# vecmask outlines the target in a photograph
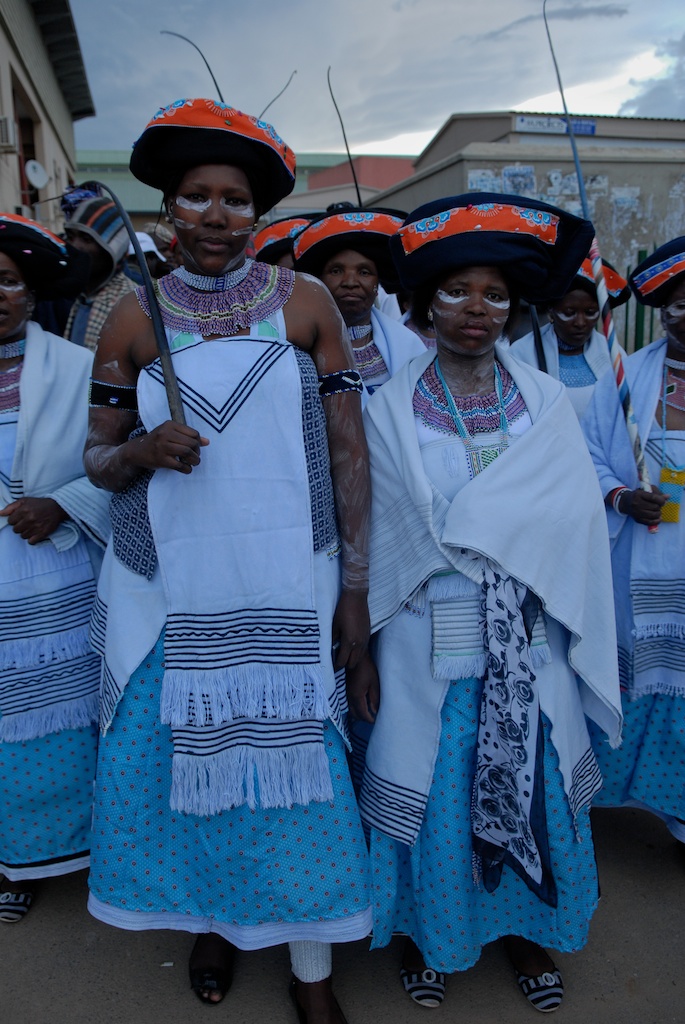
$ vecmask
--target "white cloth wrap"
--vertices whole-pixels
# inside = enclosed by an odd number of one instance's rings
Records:
[[[202,451],[202,462],[188,477],[166,469],[155,472],[148,489],[150,520],[159,562],[151,581],[127,570],[107,549],[92,628],[93,640],[105,653],[101,728],[108,729],[128,678],[165,628],[165,673],[162,685],[161,714],[174,733],[172,806],[189,813],[210,814],[235,805],[285,806],[333,797],[322,735],[312,742],[312,730],[329,716],[342,732],[346,706],[336,687],[331,655],[331,623],[339,589],[339,564],[324,552],[313,555],[308,479],[302,432],[300,376],[292,346],[281,337],[241,337],[202,343],[173,353],[188,423],[211,441]],[[155,361],[140,374],[138,385],[139,413],[148,431],[169,417],[159,364]],[[283,723],[291,723],[289,742],[283,741]]]
[[[29,322],[27,326],[26,348],[20,381],[20,408],[14,459],[9,487],[0,479],[0,499],[4,505],[23,496],[53,498],[68,514],[72,521],[61,524],[49,540],[57,550],[65,550],[77,542],[81,532],[100,546],[104,546],[110,534],[108,509],[110,496],[92,485],[85,476],[83,465],[83,449],[87,431],[89,382],[93,357],[92,353],[42,329],[37,323]],[[0,529],[7,527],[7,519],[0,516]]]
[[[541,598],[553,662],[536,668],[541,710],[549,719],[567,794],[574,813],[590,799],[593,788],[584,789],[584,779],[595,779],[584,713],[593,719],[617,746],[620,737],[621,719],[608,541],[603,505],[578,423],[561,384],[515,361],[506,348],[498,346],[497,357],[516,381],[533,424],[507,451],[448,502],[426,478],[418,445],[412,403],[415,384],[435,355],[429,352],[409,363],[370,400],[365,416],[371,459],[374,497],[371,540],[370,603],[372,630],[381,632],[378,641],[382,694],[381,707],[369,748],[365,784],[360,806],[368,822],[410,844],[418,835],[440,737],[440,710],[449,681],[434,678],[431,671],[431,623],[426,619],[413,619],[418,638],[393,636],[400,610],[431,575],[453,568],[479,583],[483,580],[481,557],[485,555]],[[412,617],[401,615],[404,628]]]
[[[611,537],[619,653],[622,670],[622,681],[628,688],[631,700],[650,693],[685,696],[685,672],[682,667],[682,654],[685,643],[685,616],[682,611],[682,524],[661,523],[656,536],[630,517],[607,508],[606,513]],[[620,485],[635,489],[639,484],[636,465],[613,375],[608,373],[598,384],[583,420],[583,429],[604,496]],[[661,447],[660,426],[654,427],[661,419],[661,393],[667,342],[664,337],[624,359],[624,368],[639,432],[644,446],[652,433]],[[658,486],[658,465],[651,463],[652,483]],[[636,646],[643,644],[643,654],[634,661]],[[649,664],[649,647],[653,649],[653,664]]]
[[[371,314],[372,332],[373,340],[382,356],[389,373],[392,378],[408,361],[425,352],[425,347],[417,335],[398,321],[372,307]]]
[[[97,720],[97,685],[100,667],[88,644],[88,626],[102,547],[109,533],[109,494],[93,487],[84,475],[82,458],[87,428],[88,387],[93,355],[29,322],[20,383],[20,407],[15,428],[5,423],[2,437],[13,446],[5,453],[11,464],[8,474],[0,474],[0,507],[22,497],[50,497],[71,517],[46,540],[32,547],[12,532],[5,517],[0,518],[0,673],[1,741],[23,741],[65,729],[80,728]]]

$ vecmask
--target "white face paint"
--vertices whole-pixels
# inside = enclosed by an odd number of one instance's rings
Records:
[[[554,309],[553,315],[564,323],[570,323],[578,316],[578,312],[576,311],[568,313]],[[592,312],[581,311],[585,320],[589,322],[596,322],[599,317],[599,310]]]
[[[197,225],[184,219],[176,214],[176,209],[178,208],[201,214],[209,210],[212,204],[212,199],[193,200],[183,196],[177,196],[172,203],[173,209],[173,222],[176,227],[185,230],[193,230]],[[254,203],[248,201],[239,203],[234,200],[227,200],[223,197],[219,200],[221,208],[239,217],[248,219],[250,223],[244,228],[237,229],[230,233],[234,236],[250,235],[255,215]]]
[[[456,296],[451,295],[442,289],[438,289],[435,296],[449,308],[445,310],[433,310],[434,315],[443,316],[456,315],[462,305],[468,301],[471,296],[467,293]],[[483,302],[488,310],[493,322],[498,324],[505,323],[508,317],[511,303],[509,299],[494,300],[483,297]],[[496,311],[503,315],[496,316]]]
[[[0,277],[0,292],[2,292],[10,302],[17,301],[25,296],[27,289],[26,284],[22,282],[8,281],[3,281]]]
[[[685,317],[685,299],[671,303],[670,305],[663,307],[663,314],[671,321],[676,321]]]
[[[247,218],[254,219],[255,212],[253,203],[249,201],[239,202],[234,199],[227,199],[223,197],[220,200],[220,207],[238,216]],[[198,213],[206,212],[212,206],[212,199],[194,200],[181,196],[177,196],[174,201],[174,205],[184,209]]]

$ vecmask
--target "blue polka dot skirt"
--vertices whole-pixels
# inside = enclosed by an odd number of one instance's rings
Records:
[[[0,872],[15,880],[61,875],[87,866],[97,742],[97,728],[91,726],[74,730],[66,730],[28,741],[12,743],[0,742]]]
[[[343,941],[362,938],[370,932],[371,912],[368,885],[368,855],[347,766],[344,745],[336,729],[326,722],[324,736],[335,796],[334,803],[318,803],[286,809],[237,808],[205,818],[170,810],[172,742],[170,728],[159,721],[163,645],[161,639],[130,679],[108,733],[100,740],[94,808],[89,907],[97,918],[127,929],[168,928],[197,932],[215,931],[245,950],[294,940]]]
[[[622,745],[612,750],[603,736],[591,723],[590,733],[597,759],[604,778],[604,786],[594,799],[596,805],[614,807],[638,802],[664,816],[685,819],[685,698],[660,694],[644,696],[635,701],[630,701],[623,696],[624,725]]]
[[[575,831],[547,721],[544,720],[544,785],[551,863],[558,893],[558,907],[552,908],[537,898],[513,870],[505,865],[499,886],[492,894],[473,883],[470,817],[471,790],[475,769],[478,712],[481,683],[473,678],[452,683],[442,710],[442,732],[425,817],[413,849],[372,829],[371,852],[374,892],[374,924],[373,947],[386,946],[394,932],[406,934],[414,940],[429,967],[447,973],[465,970],[477,962],[484,945],[504,935],[522,936],[554,950],[569,952],[581,949],[587,939],[590,920],[598,901],[598,884],[588,809],[579,814]]]

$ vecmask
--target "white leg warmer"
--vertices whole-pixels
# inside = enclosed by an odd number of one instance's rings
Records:
[[[324,980],[330,976],[332,971],[332,947],[330,943],[326,943],[311,941],[295,941],[289,943],[292,972],[297,979],[304,983],[314,983]]]

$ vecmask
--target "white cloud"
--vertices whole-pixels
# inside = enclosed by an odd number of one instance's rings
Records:
[[[424,134],[443,123],[452,112],[528,107],[559,109],[559,101],[543,103],[545,97],[555,95],[555,78],[541,16],[541,0],[419,0],[346,0],[345,4],[325,4],[317,0],[254,0],[241,4],[223,1],[118,0],[104,9],[90,0],[70,0],[99,116],[77,124],[77,144],[82,148],[128,149],[157,108],[180,96],[212,95],[215,89],[199,55],[185,42],[160,35],[160,28],[180,32],[202,47],[227,101],[257,114],[282,87],[295,67],[298,72],[286,93],[270,108],[268,116],[295,151],[342,150],[340,127],[326,87],[326,69],[331,64],[333,83],[352,150],[358,153],[397,137]],[[682,32],[681,0],[659,0],[659,18],[643,0],[598,3],[548,2],[551,29],[570,106],[579,112],[601,93],[604,113],[616,113],[621,104],[642,94],[638,83],[659,73],[652,64],[646,71],[627,70],[633,61],[659,51]],[[654,105],[672,102],[680,81],[671,74],[666,96],[661,78],[642,102]],[[672,54],[669,67],[683,67]]]

